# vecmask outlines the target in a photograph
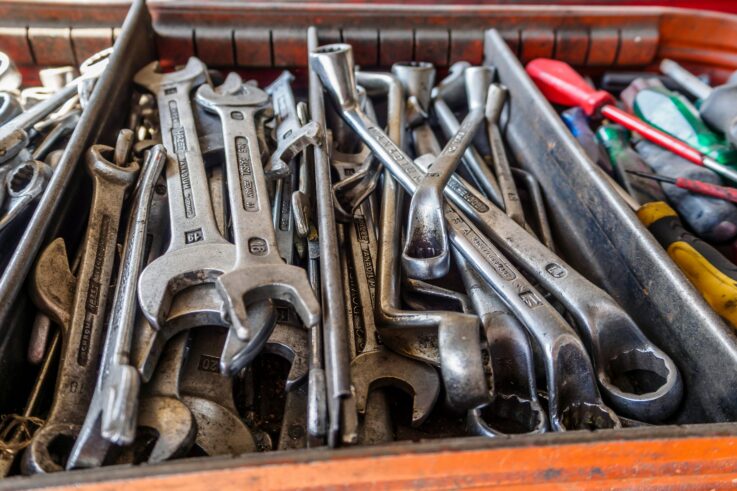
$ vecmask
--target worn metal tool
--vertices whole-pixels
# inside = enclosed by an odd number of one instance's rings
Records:
[[[290,84],[294,78],[289,71],[285,71],[265,89],[271,97],[276,119],[276,133],[277,147],[271,156],[269,163],[264,170],[266,178],[280,178],[291,173],[290,162],[308,146],[315,145],[322,128],[319,124],[314,121],[301,122],[296,111],[296,102]]]
[[[525,328],[508,309],[500,298],[456,250],[454,254],[458,269],[475,311],[480,318],[488,345],[489,356],[494,380],[494,390],[491,402],[484,406],[470,410],[467,417],[468,430],[474,434],[492,437],[512,433],[543,433],[547,427],[547,417],[538,399],[533,353]]]
[[[150,151],[143,165],[128,223],[116,289],[109,318],[99,377],[84,423],[67,462],[67,469],[82,467],[97,467],[102,465],[112,444],[125,445],[132,443],[135,437],[136,420],[140,382],[138,371],[130,365],[129,354],[134,331],[137,308],[137,298],[135,294],[138,276],[145,262],[148,219],[157,180],[163,169],[167,156],[163,146],[157,146]],[[128,156],[123,152],[115,158],[118,162],[127,160]],[[127,149],[131,149],[132,141],[128,141]]]
[[[432,89],[433,110],[444,135],[449,140],[461,127],[451,107],[468,101],[465,93],[465,70],[471,66],[468,62],[463,61],[455,63],[449,67],[448,75]],[[474,146],[469,146],[464,152],[462,160],[465,167],[469,172],[478,188],[482,192],[498,206],[503,208],[504,204],[497,180],[484,160]]]
[[[239,75],[230,74],[224,83],[222,93],[217,93],[205,84],[198,89],[196,99],[209,110],[217,113],[222,122],[226,161],[226,171],[231,214],[237,253],[235,263],[227,272],[217,278],[217,287],[223,299],[228,319],[237,338],[228,338],[250,343],[244,350],[259,350],[269,337],[273,325],[254,324],[249,318],[248,306],[258,301],[281,300],[291,304],[305,325],[311,327],[319,321],[320,308],[303,269],[285,263],[279,256],[271,215],[265,177],[260,159],[254,117],[267,101],[266,93],[255,87],[241,84]],[[244,296],[250,296],[247,303]]]
[[[357,413],[350,383],[350,362],[348,352],[346,309],[341,291],[342,285],[337,237],[327,144],[313,147],[315,174],[315,191],[320,259],[320,280],[322,288],[322,322],[325,358],[325,369],[328,400],[327,404],[329,416],[328,443],[332,447],[342,443],[354,443],[357,439]],[[322,90],[323,84],[317,70],[311,65],[309,71],[309,106],[311,118],[325,127],[325,109]],[[310,26],[307,37],[308,50],[312,52],[318,48],[317,30]]]
[[[344,254],[344,292],[349,307],[348,318],[352,328],[349,334],[351,339],[351,376],[358,413],[366,414],[369,391],[386,386],[393,386],[406,392],[413,400],[411,424],[418,427],[430,414],[440,391],[440,381],[434,369],[421,361],[409,359],[392,352],[383,346],[376,327],[374,309],[376,301],[376,274],[377,240],[372,216],[367,201],[354,211],[352,222],[344,226],[343,232],[345,245],[348,249]],[[337,166],[341,179],[347,166]]]
[[[402,253],[402,266],[409,277],[421,279],[432,279],[444,276],[450,268],[450,256],[446,225],[443,213],[443,189],[459,163],[465,150],[471,143],[484,118],[485,94],[473,99],[467,115],[462,122],[458,131],[434,160],[431,171],[418,182],[411,198],[405,243]],[[433,64],[418,62],[393,64],[392,71],[402,84],[408,97],[407,106],[410,113],[408,119],[411,125],[416,125],[422,114],[427,114],[435,72]],[[473,86],[480,84],[488,87],[489,80],[482,76],[483,72],[466,70],[465,80],[468,85]],[[475,88],[466,92],[475,95],[479,93]]]
[[[0,221],[0,240],[13,240],[8,236],[18,232],[18,226],[23,226],[27,221],[43,193],[53,173],[51,167],[45,163],[37,160],[26,160],[16,165],[3,176],[2,186],[6,192],[6,197],[2,205]]]
[[[616,416],[601,400],[592,366],[581,340],[559,314],[501,254],[467,218],[446,202],[445,209],[451,241],[504,300],[515,314],[536,337],[542,352],[550,395],[549,414],[552,429],[559,430],[582,428],[608,428],[621,426]],[[328,90],[332,100],[345,119],[397,179],[404,188],[412,192],[423,173],[402,150],[358,110],[353,69],[352,47],[346,45],[329,45],[310,51],[310,62]],[[397,212],[394,203],[388,203],[393,212],[387,212],[387,205],[382,206],[382,230],[388,230]],[[378,294],[380,307],[387,305],[380,290]],[[378,275],[391,278],[394,271]],[[379,264],[380,271],[383,265],[380,251]],[[389,239],[387,250],[391,250],[392,243]],[[386,240],[382,234],[382,246]]]
[[[197,423],[197,435],[194,443],[207,455],[236,455],[256,450],[256,444],[250,428],[243,422],[238,414],[233,397],[233,384],[231,378],[223,378],[219,372],[219,356],[223,348],[226,331],[220,328],[203,327],[190,330],[190,345],[188,358],[185,362],[180,381],[181,399],[191,410]]]
[[[93,196],[78,276],[72,276],[63,239],[54,240],[41,255],[34,274],[35,301],[62,329],[62,351],[54,400],[45,426],[38,432],[24,455],[22,465],[24,473],[31,474],[63,470],[67,455],[52,455],[55,443],[66,438],[76,438],[85,417],[95,387],[109,286],[115,257],[118,227],[126,193],[135,181],[139,167],[135,162],[118,165],[106,159],[112,157],[113,148],[95,144],[86,154],[86,164],[93,181]]]
[[[575,319],[577,328],[592,356],[601,388],[614,406],[624,414],[645,421],[659,421],[673,413],[680,403],[683,391],[680,373],[671,358],[647,339],[633,320],[610,296],[579,273],[527,232],[460,177],[454,175],[446,190],[447,197],[474,221],[482,232],[489,237],[558,300],[562,303]]]

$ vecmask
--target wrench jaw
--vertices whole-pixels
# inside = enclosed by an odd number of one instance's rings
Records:
[[[593,367],[579,338],[572,334],[559,336],[556,344],[549,347],[550,353],[544,357],[546,361],[547,386],[549,387],[549,415],[551,427],[554,431],[587,430],[621,428],[621,422],[614,412],[604,404],[594,379],[587,375],[593,373]]]
[[[300,327],[288,324],[277,324],[264,348],[264,351],[270,353],[278,355],[285,359],[290,363],[291,367],[286,380],[285,389],[288,393],[299,386],[307,378],[309,371],[309,343],[307,331]]]
[[[235,329],[229,329],[226,338],[220,360],[220,370],[223,375],[233,376],[253,361],[267,344],[275,328],[277,316],[272,303],[268,299],[252,304],[248,310],[256,321],[252,324],[257,327],[254,335],[248,340],[241,339]],[[222,310],[220,315],[230,319],[228,310]]]
[[[432,90],[431,96],[433,100],[440,98],[444,100],[450,107],[466,100],[465,89],[465,70],[471,66],[470,62],[460,61],[451,65],[448,71],[448,75],[435,86]]]
[[[262,327],[254,324],[247,312],[247,305],[266,300],[282,300],[292,305],[305,326],[309,328],[320,322],[320,307],[304,270],[298,267],[284,264],[265,264],[263,265],[252,265],[245,269],[237,269],[221,275],[217,280],[216,285],[223,299],[224,310],[239,339],[249,341],[259,336],[258,332]],[[245,297],[249,298],[246,304]]]
[[[107,157],[113,158],[115,150],[114,148],[102,145],[93,145],[86,154],[86,163],[90,174],[94,179],[108,182],[115,185],[132,186],[136,181],[140,168],[139,164],[134,161],[125,164],[127,166],[120,166],[113,163]]]
[[[420,183],[412,197],[409,213],[409,222],[407,226],[407,238],[401,256],[402,265],[406,273],[410,278],[419,279],[435,279],[446,275],[450,268],[450,257],[447,231],[442,204],[443,197],[433,188],[427,187]]]
[[[150,396],[141,399],[139,407],[138,427],[153,430],[158,436],[155,444],[148,457],[147,462],[153,464],[161,462],[186,455],[194,443],[197,432],[197,423],[190,409],[181,401],[173,397],[161,396]]]
[[[71,316],[71,311],[74,300],[74,294],[76,287],[76,279],[70,270],[64,238],[57,238],[48,245],[41,253],[34,269],[33,274],[32,295],[34,303],[54,321],[63,331],[67,331]]]
[[[586,315],[576,317],[577,324],[588,323],[581,334],[590,348],[602,392],[607,400],[620,412],[626,416],[646,422],[659,422],[669,417],[679,407],[683,394],[683,385],[680,373],[671,358],[647,339],[636,324],[620,307],[607,296],[606,301],[598,302],[587,309]]]
[[[192,87],[208,82],[207,69],[203,62],[194,57],[190,57],[185,67],[174,72],[162,73],[158,61],[154,61],[146,65],[135,74],[134,79],[134,83],[145,88],[152,93],[156,94],[162,85],[174,85],[189,82]]]
[[[138,295],[141,309],[153,328],[159,330],[165,325],[176,296],[185,290],[198,285],[214,283],[219,276],[233,267],[235,256],[235,249],[233,245],[224,241],[219,242],[188,246],[182,249],[170,250],[149,264],[142,272],[138,284]]]
[[[440,382],[436,371],[428,365],[409,359],[386,350],[361,353],[351,363],[352,380],[357,409],[360,414],[366,414],[368,397],[371,390],[389,386],[400,388],[412,398],[413,402],[411,423],[413,427],[418,427],[428,418],[434,406],[440,392]]]
[[[279,145],[275,151],[271,156],[269,162],[264,170],[265,174],[268,179],[278,179],[288,176],[291,172],[289,163],[309,146],[317,145],[322,139],[323,128],[315,121],[310,121],[296,130],[290,133],[287,138],[280,141]]]
[[[206,455],[238,455],[257,451],[257,445],[251,432],[237,415],[230,410],[212,401],[199,397],[184,395],[182,401],[191,412],[196,422],[197,433],[195,443]]]

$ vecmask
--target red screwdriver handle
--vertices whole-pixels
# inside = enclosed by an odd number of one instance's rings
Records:
[[[566,106],[579,106],[590,116],[596,113],[599,108],[606,104],[614,104],[615,100],[612,95],[605,91],[595,89],[588,85],[584,79],[569,65],[565,62],[549,59],[539,58],[527,63],[526,71],[546,98],[554,103]]]
[[[677,187],[700,194],[732,202],[737,203],[737,189],[697,180],[693,180],[685,178],[677,178],[675,183]]]

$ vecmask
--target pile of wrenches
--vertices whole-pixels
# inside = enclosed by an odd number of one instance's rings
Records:
[[[662,423],[677,411],[684,390],[678,370],[670,357],[649,341],[625,310],[556,254],[540,186],[534,176],[513,165],[506,152],[501,123],[507,94],[490,67],[457,63],[437,85],[435,68],[427,62],[395,63],[389,72],[367,72],[355,68],[350,44],[318,45],[315,29],[309,29],[308,103],[298,101],[287,71],[263,89],[233,73],[223,76],[194,58],[174,71],[163,72],[156,61],[137,71],[129,127],[120,131],[115,147],[92,145],[84,160],[93,185],[86,231],[73,261],[62,238],[51,241],[38,257],[30,283],[35,306],[59,328],[46,350],[49,365],[59,350],[58,372],[52,404],[21,458],[21,471],[29,474],[123,463],[159,462],[179,457],[360,444],[461,435],[517,435]]]

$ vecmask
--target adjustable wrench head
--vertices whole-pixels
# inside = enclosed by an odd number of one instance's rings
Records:
[[[336,43],[318,47],[309,54],[309,61],[311,66],[320,79],[336,107],[346,110],[354,109],[359,107],[359,101],[354,71],[355,64],[351,45],[347,44]]]
[[[289,164],[294,158],[308,147],[321,145],[323,139],[322,135],[323,131],[321,125],[314,121],[311,121],[306,124],[290,132],[287,140],[280,140],[277,148],[271,156],[269,162],[266,172],[267,177],[276,178],[286,177],[290,172]]]
[[[401,258],[404,270],[409,277],[419,279],[434,279],[439,278],[447,274],[450,268],[450,257],[449,244],[443,208],[443,196],[438,190],[431,186],[423,185],[424,180],[418,186],[412,197],[409,210],[409,221],[407,227],[407,234]]]
[[[427,115],[430,109],[431,95],[436,75],[436,71],[433,64],[428,62],[400,62],[392,65],[392,72],[399,80],[408,98],[414,98],[422,111]]]
[[[413,399],[412,416],[412,426],[416,427],[422,424],[430,414],[434,406],[440,391],[440,381],[436,370],[427,364],[398,355],[388,350],[380,350],[360,354],[351,363],[352,382],[356,401],[356,408],[360,413],[365,414],[369,392],[373,389],[389,386],[399,387]]]
[[[484,66],[473,66],[467,68],[464,73],[464,79],[466,90],[467,102],[469,111],[477,109],[482,109],[486,106],[487,94],[495,72],[492,68]]]
[[[193,87],[208,82],[206,65],[196,57],[190,57],[187,62],[184,68],[173,72],[165,73],[161,72],[158,61],[154,61],[148,64],[138,71],[134,77],[134,83],[142,87],[155,94],[164,86],[175,85],[188,82],[190,87]]]
[[[310,327],[316,325],[320,319],[320,307],[304,270],[296,266],[287,265],[266,264],[249,266],[247,270],[235,270],[224,274],[217,279],[217,287],[223,299],[225,312],[239,338],[245,341],[251,340],[258,331],[259,327],[253,324],[247,311],[247,306],[257,302],[271,299],[282,300],[292,305],[305,326]]]
[[[196,102],[212,112],[217,112],[218,108],[234,106],[240,107],[245,106],[260,106],[264,104],[268,101],[268,94],[256,86],[248,84],[243,84],[239,75],[235,73],[230,73],[222,85],[216,89],[206,84],[199,87],[195,97]]]

